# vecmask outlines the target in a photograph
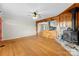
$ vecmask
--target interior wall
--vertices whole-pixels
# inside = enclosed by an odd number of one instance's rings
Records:
[[[64,13],[66,14],[62,14],[58,17],[60,17],[60,26],[69,27],[71,27],[72,23],[71,25],[71,20],[72,16],[71,13]]]
[[[0,5],[0,11],[3,11],[1,12],[0,13],[1,18],[2,17],[3,28],[2,26],[3,30],[2,28],[3,33],[2,31],[3,39],[4,40],[13,39],[23,37],[31,36],[32,35],[36,35],[35,21],[33,20],[31,16],[27,16],[27,14],[26,13],[22,14],[21,10],[25,10],[23,9],[22,9],[19,7],[17,6],[21,4],[9,4],[3,3],[1,4]],[[19,9],[20,8],[20,11]],[[26,14],[26,15],[25,16],[25,14]]]
[[[77,14],[77,25],[79,29],[79,11]]]
[[[58,21],[57,22],[57,29],[56,30],[52,30],[51,33],[53,34],[54,33],[54,35],[52,35],[52,37],[56,38],[61,36],[62,35],[64,30],[68,30],[66,29],[70,27],[71,29],[72,27],[72,20],[71,22],[72,18],[72,14],[69,12],[65,13],[64,13],[54,17],[50,18],[52,22],[54,20]],[[49,35],[50,31],[50,30],[46,31],[42,31],[43,35],[42,33],[41,36],[48,37],[48,38],[51,37],[51,35]],[[48,18],[47,18],[43,21],[45,21],[45,20],[50,21]],[[42,20],[41,23],[43,23]],[[54,36],[55,34],[57,36]],[[40,24],[39,22],[38,24]],[[45,36],[45,34],[46,34],[46,35]]]
[[[9,39],[13,39],[21,37],[28,36],[35,35],[35,24],[33,20],[25,17],[26,18],[22,17],[16,17],[18,16],[14,17],[10,19],[8,19],[8,18],[3,20],[3,36],[4,34],[3,38],[4,40]]]
[[[72,25],[71,20],[72,16],[71,13],[66,13],[59,15],[56,17],[55,18],[57,21],[58,26],[57,27],[57,32],[58,34],[62,34],[63,32],[63,30],[68,30],[66,29],[70,27],[71,29],[72,27],[71,28]]]

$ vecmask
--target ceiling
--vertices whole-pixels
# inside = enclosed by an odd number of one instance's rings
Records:
[[[8,16],[12,16],[10,15],[15,16],[24,16],[28,18],[32,19],[31,14],[31,12],[33,12],[37,10],[41,17],[38,18],[38,21],[40,19],[49,17],[58,15],[59,14],[69,7],[70,5],[71,7],[72,3],[1,3],[0,5],[0,9],[2,9],[2,11],[6,12],[4,14],[7,16],[6,14],[8,14]]]

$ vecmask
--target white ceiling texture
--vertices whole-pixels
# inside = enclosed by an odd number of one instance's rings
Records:
[[[32,14],[31,16],[32,12],[37,11],[39,12],[37,13],[41,15],[40,16],[37,20],[44,18],[51,17],[52,15],[52,17],[57,15],[64,11],[66,9],[74,3],[1,3],[0,5],[1,7],[0,8],[4,9],[3,10],[1,10],[5,12],[5,14],[10,14],[8,16],[10,17],[11,15],[14,16],[24,16],[28,18],[32,19]],[[6,15],[6,16],[7,16],[7,15]]]

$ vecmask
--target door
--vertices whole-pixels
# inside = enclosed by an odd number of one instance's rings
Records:
[[[0,41],[2,41],[2,17],[0,17]]]

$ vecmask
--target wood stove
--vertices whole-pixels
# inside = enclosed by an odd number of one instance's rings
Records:
[[[79,8],[75,8],[71,10],[70,11],[72,15],[72,26],[71,30],[67,30],[63,31],[63,39],[66,41],[75,43],[79,44],[78,34],[79,34],[78,28],[76,24],[77,18],[76,19],[77,16],[76,15],[79,10]]]

